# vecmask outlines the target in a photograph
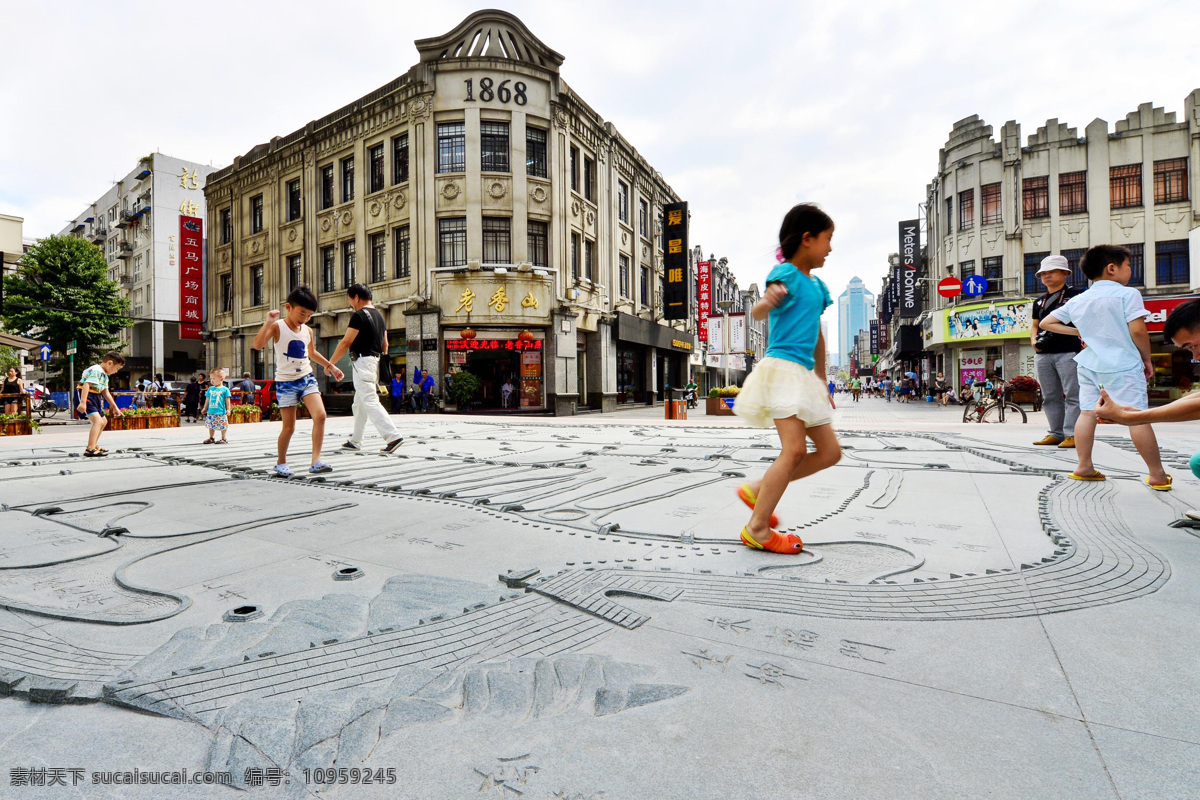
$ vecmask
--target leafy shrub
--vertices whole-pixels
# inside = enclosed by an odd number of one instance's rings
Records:
[[[449,391],[457,406],[461,409],[466,408],[469,404],[479,393],[481,386],[479,379],[471,373],[463,371],[454,375],[450,385]]]
[[[1039,383],[1034,378],[1027,376],[1016,376],[1008,382],[1009,388],[1014,391],[1037,391],[1040,387]]]

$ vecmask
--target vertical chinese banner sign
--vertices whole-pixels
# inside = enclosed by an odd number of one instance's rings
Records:
[[[663,298],[663,320],[687,320],[690,283],[688,236],[688,211],[686,202],[681,202],[663,205],[665,250],[663,260],[664,269]]]
[[[701,261],[697,263],[698,279],[698,323],[697,327],[698,337],[701,342],[708,342],[708,320],[711,314],[711,261]]]
[[[179,335],[180,339],[202,340],[203,319],[203,222],[200,218],[192,216],[180,216],[180,244],[179,248],[180,260],[180,309],[179,313],[180,325]]]

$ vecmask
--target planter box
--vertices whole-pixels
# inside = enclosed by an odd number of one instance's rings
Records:
[[[247,408],[252,409],[248,412],[240,412],[236,417],[232,415],[229,416],[229,424],[255,423],[260,422],[262,418],[261,410],[256,406],[240,406],[234,408]]]
[[[165,414],[147,415],[131,415],[119,417],[109,416],[107,429],[111,431],[121,431],[179,427],[180,423],[178,415],[170,412]]]
[[[1011,401],[1017,404],[1031,404],[1034,411],[1040,411],[1042,405],[1040,392],[1035,390],[1029,391],[1011,391]]]
[[[736,397],[730,397],[728,398],[706,398],[706,414],[717,416],[734,416],[733,407]]]
[[[31,422],[27,419],[20,419],[16,420],[10,420],[0,423],[0,435],[6,436],[23,435],[32,435],[33,431]]]

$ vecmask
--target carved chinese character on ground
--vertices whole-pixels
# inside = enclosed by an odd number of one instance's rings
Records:
[[[749,664],[745,665],[757,672],[751,673],[743,673],[748,677],[753,678],[763,685],[771,684],[783,688],[782,678],[788,678],[800,680],[807,680],[806,678],[788,673],[784,667],[767,662],[757,665]]]
[[[702,649],[695,653],[686,651],[680,651],[683,655],[688,656],[692,663],[696,665],[698,669],[703,669],[706,664],[712,667],[720,666],[722,671],[725,672],[733,656],[731,655],[723,658],[706,649]]]
[[[861,642],[846,640],[842,640],[839,652],[844,656],[881,664],[887,663],[883,659],[895,649]]]

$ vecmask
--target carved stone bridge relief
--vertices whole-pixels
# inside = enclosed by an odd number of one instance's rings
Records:
[[[948,434],[846,432],[842,464],[790,489],[778,511],[784,528],[806,540],[805,552],[795,559],[751,552],[736,541],[748,513],[734,495],[741,480],[758,475],[776,455],[774,435],[731,428],[681,429],[511,425],[457,422],[429,424],[395,456],[334,452],[332,474],[288,481],[269,477],[274,441],[260,434],[217,448],[165,443],[112,455],[100,466],[49,448],[9,459],[0,473],[0,691],[42,702],[104,702],[198,723],[213,730],[210,769],[299,769],[364,764],[392,738],[490,720],[496,726],[620,716],[634,708],[661,714],[718,680],[742,681],[754,691],[793,691],[810,680],[806,658],[885,667],[902,647],[893,636],[874,641],[841,632],[849,623],[1001,619],[1072,610],[1137,599],[1169,580],[1169,564],[1138,540],[1117,506],[1122,483],[1082,484],[1064,481],[1064,457]],[[600,797],[604,785],[558,785],[539,752],[497,754],[473,765],[462,790],[518,795],[537,783],[548,797]]]

